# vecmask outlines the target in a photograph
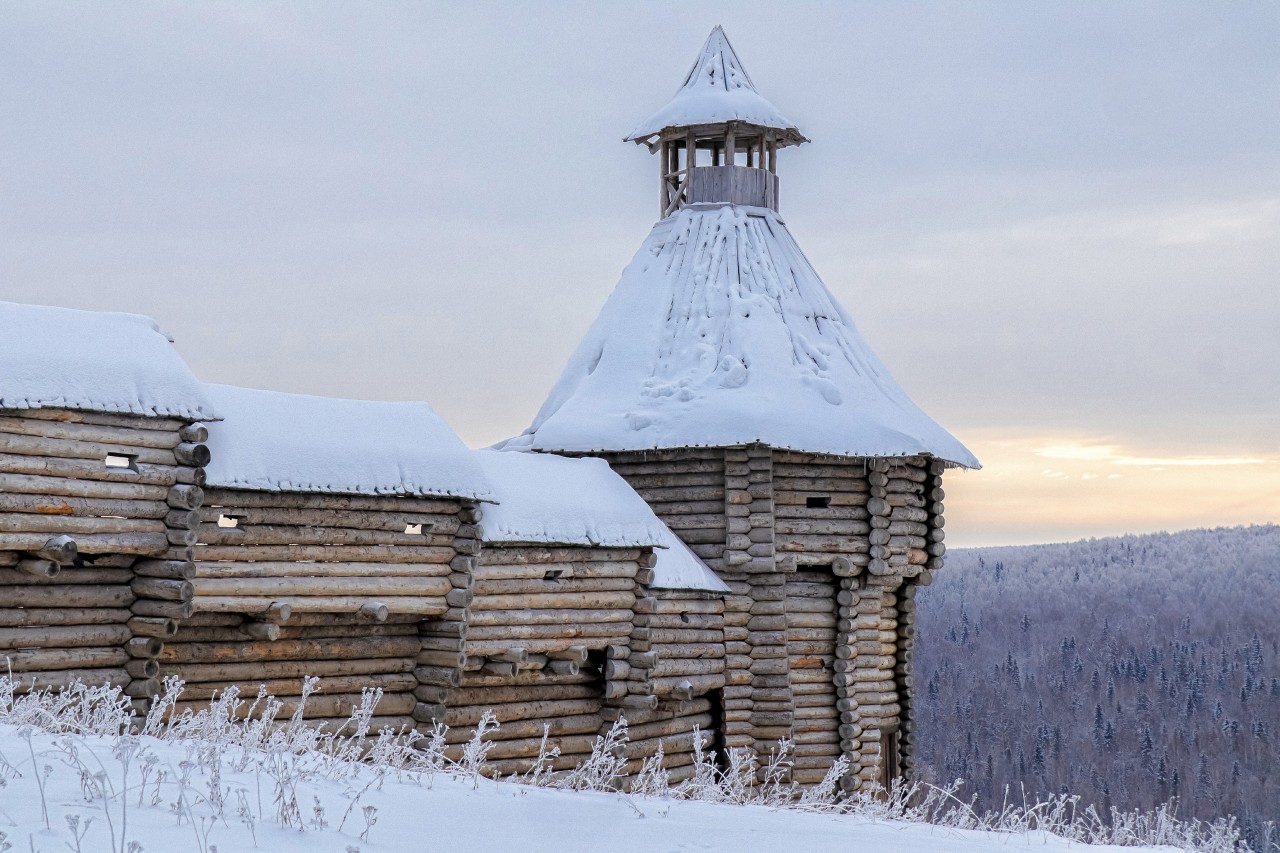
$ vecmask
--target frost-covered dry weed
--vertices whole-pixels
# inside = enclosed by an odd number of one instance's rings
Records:
[[[131,833],[131,816],[142,810],[167,809],[194,851],[215,853],[219,834],[238,824],[256,844],[263,825],[303,832],[327,831],[333,823],[372,845],[379,808],[370,801],[388,779],[429,787],[437,775],[477,785],[492,774],[485,761],[500,723],[487,711],[457,761],[445,756],[446,729],[438,724],[429,735],[412,730],[371,732],[371,722],[382,691],[366,690],[345,724],[330,732],[303,720],[305,700],[319,688],[319,679],[304,679],[301,701],[290,718],[280,719],[281,702],[262,690],[249,702],[234,688],[226,689],[201,710],[175,712],[184,684],[168,677],[149,714],[138,720],[120,688],[81,685],[21,693],[15,680],[0,675],[0,724],[15,727],[21,747],[9,756],[0,751],[0,790],[29,784],[39,796],[41,824],[69,850],[88,851],[86,835],[106,828],[112,853],[140,853],[144,846]],[[687,800],[857,816],[866,819],[1005,833],[1047,832],[1078,843],[1129,846],[1160,845],[1219,853],[1247,850],[1232,819],[1208,823],[1179,820],[1173,802],[1152,812],[1099,814],[1068,795],[1035,802],[1011,801],[998,811],[980,812],[957,796],[960,782],[944,787],[915,783],[843,794],[839,781],[851,769],[847,759],[839,759],[821,784],[804,790],[791,781],[792,745],[786,740],[761,760],[748,750],[731,749],[718,758],[708,750],[707,737],[695,732],[694,767],[689,779],[671,783],[660,753],[643,761],[638,773],[623,778],[629,730],[622,717],[595,741],[591,755],[572,771],[552,771],[559,752],[545,731],[539,756],[526,773],[502,780],[529,787],[617,793],[640,818],[645,815],[633,799]],[[58,773],[76,778],[84,809],[51,822],[46,787]],[[323,802],[313,789],[319,782],[341,791],[341,802]]]

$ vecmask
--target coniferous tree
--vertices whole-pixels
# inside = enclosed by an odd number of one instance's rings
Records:
[[[1000,808],[1006,786],[1045,793],[1067,790],[1084,796],[1082,807],[1150,808],[1174,796],[1184,797],[1179,816],[1212,819],[1231,812],[1239,817],[1247,842],[1261,850],[1266,821],[1280,821],[1280,739],[1271,736],[1280,722],[1280,633],[1276,633],[1272,603],[1280,598],[1280,526],[1187,532],[984,551],[948,551],[946,568],[917,597],[917,650],[915,661],[916,768],[931,782],[965,778],[964,798],[976,797],[978,808]]]

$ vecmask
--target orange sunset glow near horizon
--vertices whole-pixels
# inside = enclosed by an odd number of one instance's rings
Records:
[[[1280,459],[1245,453],[1217,455],[1173,452],[1152,447],[1136,447],[1083,436],[1004,435],[985,429],[970,436],[970,444],[985,466],[981,471],[954,471],[947,476],[948,546],[957,547],[1029,544],[1185,529],[1280,522]]]

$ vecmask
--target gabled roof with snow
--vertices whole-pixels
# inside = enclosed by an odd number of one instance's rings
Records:
[[[491,498],[491,490],[473,454],[426,402],[381,402],[338,399],[210,384],[204,388],[226,421],[209,427],[210,464],[206,467],[207,483],[212,486],[266,491],[415,496],[441,496],[483,500]]]
[[[761,444],[783,449],[858,457],[896,457],[927,454],[960,466],[979,467],[976,458],[958,441],[922,412],[896,383],[814,271],[777,214],[765,209],[721,205],[686,208],[656,224],[567,366],[529,429],[506,445],[548,451],[586,452]]]
[[[729,592],[728,586],[673,532],[663,524],[665,547],[655,549],[656,562],[653,581],[649,588],[690,591]]]
[[[0,409],[59,408],[95,412],[122,413],[197,421],[217,419],[218,414],[205,396],[204,389],[176,351],[171,342],[151,318],[132,314],[85,311],[54,307],[0,302]]]
[[[640,496],[602,460],[591,458],[569,458],[551,455],[486,449],[473,452],[477,461],[493,488],[496,505],[485,507],[483,525],[485,542],[520,542],[613,547],[652,547],[663,540],[663,527]]]
[[[639,125],[625,141],[647,142],[666,129],[737,121],[780,131],[780,143],[786,145],[803,143],[807,141],[796,126],[758,92],[721,28],[717,26],[713,29],[685,80],[671,101]]]
[[[498,504],[484,508],[483,526],[485,543],[532,543],[624,548],[654,547],[657,557],[654,587],[727,592],[727,586],[655,516],[646,502],[600,458],[569,458],[547,454],[480,449],[474,454],[492,487]]]

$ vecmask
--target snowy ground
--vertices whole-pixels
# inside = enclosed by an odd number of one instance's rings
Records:
[[[1042,833],[1006,834],[953,829],[849,815],[814,814],[760,807],[653,799],[606,793],[560,791],[482,779],[472,782],[443,775],[380,773],[368,766],[328,763],[281,755],[266,761],[244,755],[238,746],[201,747],[198,743],[47,733],[0,724],[0,831],[15,853],[60,853],[64,850],[229,853],[258,849],[282,853],[340,853],[384,851],[645,851],[894,851],[1119,850],[1123,848],[1085,846]],[[281,826],[281,806],[295,800],[298,810],[285,818],[303,828]]]

